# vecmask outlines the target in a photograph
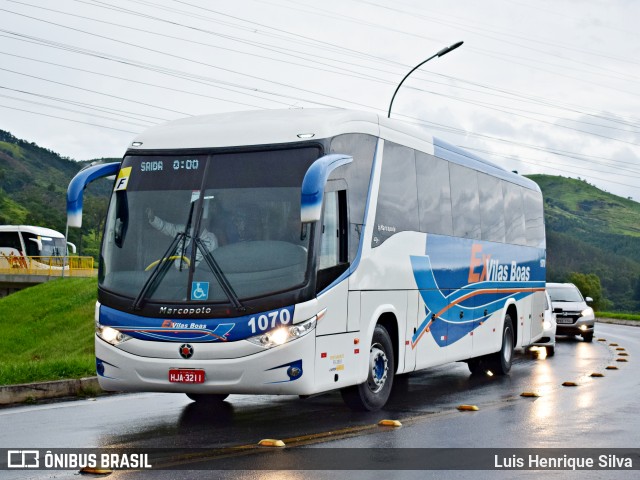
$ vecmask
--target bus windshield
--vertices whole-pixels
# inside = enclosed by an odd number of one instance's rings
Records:
[[[62,237],[55,237],[40,235],[30,232],[22,232],[23,238],[25,245],[27,256],[31,257],[37,262],[50,265],[59,266],[66,265],[67,261],[65,260],[66,250],[66,240]]]
[[[183,303],[202,302],[213,303],[235,303],[239,300],[260,297],[299,288],[307,282],[309,237],[300,221],[300,193],[302,181],[308,168],[320,155],[320,148],[309,147],[258,152],[188,155],[126,156],[114,187],[107,219],[99,279],[101,287],[114,293],[140,301]]]

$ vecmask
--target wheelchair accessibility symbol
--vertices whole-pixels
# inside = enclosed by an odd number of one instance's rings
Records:
[[[191,300],[207,300],[209,292],[209,282],[193,282],[191,292]]]

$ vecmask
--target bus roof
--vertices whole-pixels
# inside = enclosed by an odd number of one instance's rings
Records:
[[[52,229],[37,226],[21,225],[0,225],[0,232],[18,232],[31,233],[37,235],[48,237],[57,238],[64,238],[64,235],[61,233]]]
[[[313,139],[323,139],[346,133],[363,133],[389,140],[504,179],[540,192],[538,185],[526,178],[506,170],[478,156],[430,135],[426,129],[394,119],[390,119],[371,112],[342,109],[287,109],[274,110],[244,111],[187,117],[152,127],[136,137],[129,148],[127,154],[143,153],[147,151],[216,148],[307,142]]]

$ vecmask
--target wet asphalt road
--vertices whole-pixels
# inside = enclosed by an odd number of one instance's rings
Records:
[[[471,377],[465,364],[455,363],[398,378],[390,402],[382,412],[355,413],[348,410],[336,392],[300,401],[297,397],[251,396],[231,396],[222,410],[213,411],[198,407],[185,396],[176,394],[131,394],[0,410],[0,448],[158,447],[167,448],[195,448],[248,447],[247,454],[238,456],[238,462],[262,461],[252,448],[262,438],[283,439],[289,447],[314,448],[382,448],[453,447],[528,448],[543,447],[640,448],[640,377],[637,363],[640,356],[640,328],[615,325],[597,324],[595,336],[608,341],[588,344],[576,339],[559,337],[555,357],[539,360],[530,355],[519,355],[508,377]],[[116,472],[107,479],[168,478],[308,479],[341,478],[490,478],[541,477],[541,472],[402,471],[314,472],[247,470],[217,472],[176,470],[155,472]],[[546,478],[637,478],[637,472],[597,471],[543,472]],[[0,472],[1,478],[79,478],[75,472]],[[186,457],[173,458],[185,468],[207,466],[207,455],[196,462]],[[377,427],[377,421],[387,418],[400,420],[404,427],[397,429]],[[628,353],[628,363],[616,362],[618,351],[609,343],[616,343]],[[478,405],[478,412],[460,412],[455,408],[461,404]],[[539,398],[521,398],[521,392],[537,392]],[[564,381],[577,382],[577,387],[562,387]],[[591,378],[593,371],[605,374],[604,378]],[[617,365],[619,370],[606,370],[607,365]]]

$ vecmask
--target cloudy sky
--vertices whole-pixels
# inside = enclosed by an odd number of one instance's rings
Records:
[[[445,56],[430,61],[408,79],[396,97],[391,117],[425,126],[431,133],[483,156],[508,169],[526,173],[544,173],[582,178],[610,192],[640,201],[640,35],[637,30],[640,2],[631,0],[224,0],[0,0],[0,129],[76,160],[121,156],[134,135],[152,125],[190,115],[253,109],[339,107],[386,113],[395,86],[410,69],[444,47],[463,40],[465,45]]]

